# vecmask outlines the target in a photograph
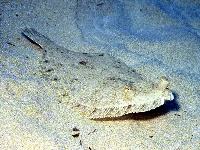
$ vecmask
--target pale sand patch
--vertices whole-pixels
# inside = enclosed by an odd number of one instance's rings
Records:
[[[25,147],[33,149],[36,144],[36,148],[41,149],[45,146],[45,149],[85,149],[91,148],[92,149],[150,149],[195,149],[200,146],[199,139],[200,139],[199,130],[200,125],[199,118],[199,95],[200,91],[199,80],[188,75],[182,74],[172,70],[173,66],[169,66],[169,70],[159,65],[159,63],[149,63],[143,57],[135,58],[125,52],[118,51],[115,55],[118,56],[123,53],[122,59],[129,65],[136,65],[131,62],[139,62],[145,60],[146,64],[141,66],[137,64],[138,68],[142,75],[148,79],[156,82],[158,76],[165,76],[169,78],[170,82],[170,87],[176,95],[176,100],[172,103],[168,103],[162,107],[147,113],[135,114],[131,114],[116,119],[96,121],[87,120],[77,113],[67,109],[64,105],[60,105],[54,98],[54,92],[46,82],[38,83],[36,79],[30,79],[23,84],[24,90],[20,88],[19,79],[24,78],[20,71],[26,71],[31,74],[32,70],[37,66],[39,53],[32,47],[27,45],[26,41],[21,36],[20,29],[25,26],[36,27],[41,33],[45,34],[58,44],[66,46],[71,50],[77,51],[84,50],[97,52],[104,49],[98,45],[91,45],[81,41],[81,35],[80,31],[76,29],[76,22],[74,22],[75,10],[76,1],[65,2],[49,1],[38,1],[30,2],[12,1],[12,2],[1,4],[3,11],[1,11],[2,15],[1,26],[1,65],[1,82],[7,86],[6,79],[18,82],[12,84],[13,90],[11,94],[6,94],[7,89],[1,87],[1,121],[3,143],[0,144],[0,149],[13,149]],[[173,61],[170,61],[170,50],[166,58],[162,50],[165,46],[158,45],[158,50],[150,49],[149,53],[155,54],[157,58],[162,59],[173,65]],[[182,64],[182,60],[181,53],[176,53],[180,61],[176,56],[176,61],[184,71],[185,68],[194,68],[192,73],[198,71],[198,62],[193,61],[191,66],[189,60],[186,65]],[[178,45],[179,50],[183,49],[184,57],[193,60],[193,55],[189,56],[192,52],[191,45],[197,44],[189,41],[183,46]],[[77,127],[80,131],[79,137],[75,138],[71,135],[74,135],[73,128]],[[14,90],[19,101],[11,99]],[[39,97],[40,106],[35,102]],[[23,137],[28,137],[27,141],[23,142]],[[193,22],[198,28],[198,22]],[[28,95],[27,100],[23,92]],[[199,51],[197,46],[194,51]],[[176,40],[173,44],[176,48]],[[132,45],[126,45],[131,49]],[[187,47],[191,50],[187,53]],[[27,60],[26,56],[32,59]],[[168,48],[173,50],[173,46]],[[15,45],[7,44],[9,42]],[[186,69],[185,72],[191,72]],[[40,88],[35,88],[39,85]],[[39,96],[36,99],[35,95]],[[25,63],[19,64],[23,61]],[[136,52],[138,47],[136,46]]]

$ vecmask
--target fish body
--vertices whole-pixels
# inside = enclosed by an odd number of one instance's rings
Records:
[[[48,38],[32,28],[24,28],[22,34],[28,39],[39,46],[42,50],[41,65],[38,69],[39,74],[38,75],[46,80],[57,92],[61,102],[63,102],[72,109],[78,111],[85,116],[92,119],[111,117],[118,117],[130,113],[135,113],[148,111],[156,108],[164,104],[165,100],[173,100],[174,98],[172,92],[168,89],[169,83],[165,78],[161,77],[159,82],[155,84],[155,83],[148,82],[137,73],[134,69],[129,67],[124,63],[108,54],[103,53],[101,54],[97,54],[74,52],[56,45],[55,43]]]

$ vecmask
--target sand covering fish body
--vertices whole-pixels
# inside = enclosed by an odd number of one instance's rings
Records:
[[[26,28],[21,32],[25,37],[39,46],[42,50],[41,65],[38,69],[38,76],[43,79],[50,84],[54,83],[52,86],[58,94],[58,99],[69,107],[80,112],[82,114],[89,118],[97,118],[116,117],[131,113],[145,112],[163,105],[165,100],[173,100],[173,95],[168,88],[169,83],[165,78],[161,77],[159,83],[156,84],[148,82],[141,77],[134,69],[129,67],[124,63],[105,53],[99,54],[95,54],[75,52],[68,50],[57,45],[52,41],[32,28]]]

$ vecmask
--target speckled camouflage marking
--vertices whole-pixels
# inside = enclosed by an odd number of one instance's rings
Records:
[[[25,37],[41,47],[43,51],[43,57],[41,57],[41,65],[35,75],[45,79],[52,87],[57,94],[57,101],[65,104],[74,110],[78,110],[82,114],[90,118],[100,118],[121,116],[130,113],[135,113],[149,111],[163,105],[165,100],[173,100],[173,95],[168,88],[169,83],[165,78],[161,77],[159,82],[155,84],[148,82],[141,77],[133,68],[129,68],[126,64],[114,58],[107,54],[94,54],[75,52],[63,48],[58,46],[48,38],[38,32],[34,29],[25,28],[22,32]]]

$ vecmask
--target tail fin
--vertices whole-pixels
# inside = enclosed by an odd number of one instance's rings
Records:
[[[39,33],[39,32],[32,28],[26,28],[22,30],[22,35],[29,40],[34,43],[38,45],[39,47],[44,49],[46,47],[51,43],[53,42],[47,37]]]
[[[26,28],[22,29],[22,35],[32,43],[35,44],[41,48],[43,53],[43,57],[45,57],[46,53],[46,51],[51,45],[51,48],[53,44],[52,44],[53,42],[47,37],[39,33],[39,32],[32,28]]]

